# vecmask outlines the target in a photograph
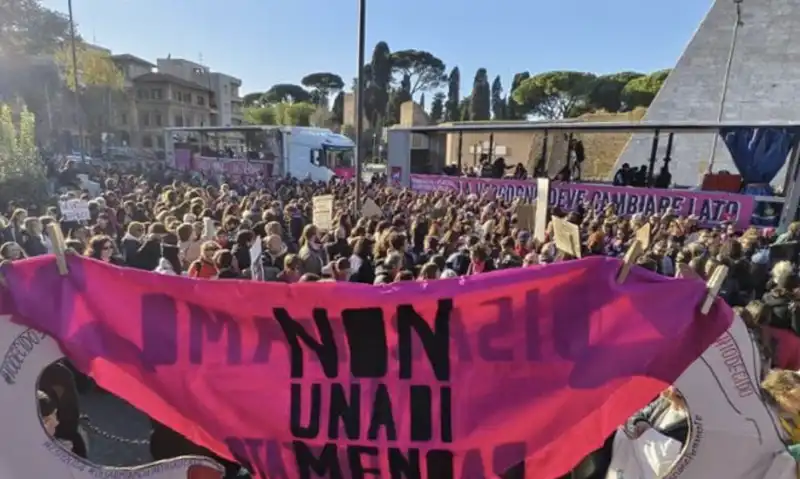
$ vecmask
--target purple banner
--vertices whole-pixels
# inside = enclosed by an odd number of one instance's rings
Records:
[[[702,224],[713,225],[725,221],[733,221],[740,230],[750,226],[755,204],[753,196],[729,193],[668,189],[659,189],[609,186],[592,184],[551,182],[549,194],[549,204],[567,210],[574,210],[582,203],[587,202],[599,210],[609,204],[615,204],[618,216],[628,216],[638,213],[646,215],[661,214],[668,208],[672,208],[676,214],[683,216],[696,215]],[[536,200],[536,182],[523,180],[506,180],[411,174],[411,187],[413,191],[428,192],[445,190],[470,194],[483,195],[488,189],[495,196],[508,201],[521,197],[528,201]]]

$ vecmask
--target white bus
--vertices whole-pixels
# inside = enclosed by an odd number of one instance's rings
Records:
[[[289,176],[317,181],[329,181],[334,175],[343,176],[350,175],[354,167],[354,157],[355,143],[347,137],[324,128],[269,126],[241,126],[237,127],[178,127],[165,129],[166,162],[169,166],[180,170],[199,171],[209,175],[216,175],[244,181],[259,176],[268,177]]]

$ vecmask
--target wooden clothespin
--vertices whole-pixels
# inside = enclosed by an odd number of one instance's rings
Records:
[[[633,240],[623,259],[623,263],[618,273],[616,280],[617,284],[623,284],[636,261],[643,252],[644,248],[639,240]]]
[[[729,269],[726,265],[718,265],[715,269],[711,276],[706,283],[707,289],[707,294],[701,306],[701,314],[706,315],[708,314],[727,276]]]
[[[48,235],[52,243],[58,269],[60,275],[64,276],[68,274],[68,269],[66,259],[66,246],[64,237],[59,226],[55,224],[50,224],[47,228]]]

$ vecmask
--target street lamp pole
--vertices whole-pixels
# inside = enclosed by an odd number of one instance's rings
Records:
[[[77,55],[76,42],[75,25],[73,15],[72,0],[68,0],[68,7],[70,31],[71,51],[74,88],[74,97],[79,137],[79,146],[82,163],[85,163],[85,157],[83,131],[83,124],[82,109],[80,103],[78,66]]]
[[[359,0],[358,13],[358,54],[357,86],[355,100],[355,112],[356,116],[355,125],[356,129],[355,134],[355,202],[356,214],[360,214],[362,201],[361,195],[362,185],[362,160],[363,152],[362,147],[363,127],[364,105],[363,101],[365,85],[364,71],[365,59],[365,28],[366,0]]]

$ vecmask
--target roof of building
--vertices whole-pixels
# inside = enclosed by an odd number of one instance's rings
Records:
[[[159,72],[154,72],[141,75],[133,79],[134,82],[156,82],[171,83],[199,90],[207,91],[211,91],[211,89],[199,83],[188,81],[173,75]]]
[[[117,55],[112,55],[111,59],[115,60],[141,64],[153,68],[157,66],[150,62],[138,57],[131,54],[119,54]]]

